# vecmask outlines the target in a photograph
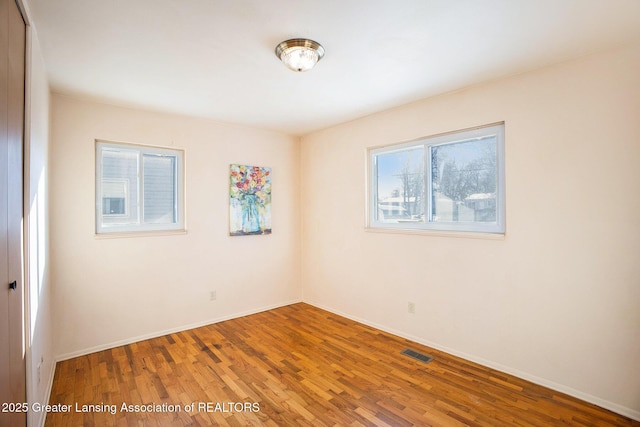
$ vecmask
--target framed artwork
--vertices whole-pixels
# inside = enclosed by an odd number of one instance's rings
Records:
[[[266,167],[232,164],[230,168],[229,186],[230,204],[230,236],[271,234],[271,179],[272,173],[271,168]]]

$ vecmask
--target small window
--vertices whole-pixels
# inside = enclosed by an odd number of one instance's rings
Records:
[[[408,229],[501,233],[505,231],[504,208],[504,125],[500,124],[427,138],[408,143],[378,148],[369,150],[370,183],[369,196],[369,226],[373,228]]]
[[[103,215],[125,215],[125,198],[102,197],[103,207]]]
[[[103,178],[102,183],[102,212],[103,216],[120,215],[126,215],[126,203],[129,184],[129,181],[124,179],[113,179]]]
[[[112,233],[173,230],[184,230],[183,197],[183,152],[179,150],[97,141],[96,146],[96,233]]]

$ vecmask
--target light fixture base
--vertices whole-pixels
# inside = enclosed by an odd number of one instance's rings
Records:
[[[314,67],[317,62],[323,58],[325,51],[322,45],[310,39],[299,38],[295,38],[281,42],[276,46],[275,51],[276,56],[289,68],[294,71],[299,72],[307,71]]]

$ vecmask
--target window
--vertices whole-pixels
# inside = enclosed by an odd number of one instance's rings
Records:
[[[369,226],[373,228],[406,229],[501,233],[505,231],[504,205],[504,123],[426,138],[418,141],[373,149],[369,150],[370,187],[369,192]]]
[[[97,141],[96,146],[96,233],[155,231],[184,229],[183,196],[183,152],[179,150]]]

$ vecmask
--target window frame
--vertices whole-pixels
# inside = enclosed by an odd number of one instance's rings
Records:
[[[184,193],[185,195],[184,150],[175,148],[120,142],[116,142],[101,140],[95,140],[95,233],[102,236],[107,235],[164,232],[186,232]],[[137,173],[137,199],[138,221],[134,224],[104,224],[101,217],[106,216],[112,218],[116,215],[102,215],[103,190],[102,185],[102,151],[107,150],[136,152],[138,166]],[[176,195],[175,199],[175,222],[169,223],[144,223],[144,158],[145,154],[175,157],[175,181],[174,190]],[[121,216],[129,215],[131,208],[127,199],[125,202],[125,210],[126,214]],[[114,180],[114,178],[107,178],[107,180]],[[136,183],[129,183],[130,187]]]
[[[461,233],[472,233],[505,234],[506,228],[505,213],[506,209],[505,196],[505,128],[504,122],[434,135],[407,142],[367,148],[367,167],[368,171],[366,228],[375,230],[418,231],[431,231]],[[496,135],[496,222],[490,222],[432,221],[433,210],[432,201],[433,192],[431,166],[431,147],[476,139]],[[378,204],[377,156],[410,149],[416,147],[423,147],[424,186],[425,190],[423,199],[425,216],[424,222],[404,222],[390,223],[379,221],[376,215]]]

